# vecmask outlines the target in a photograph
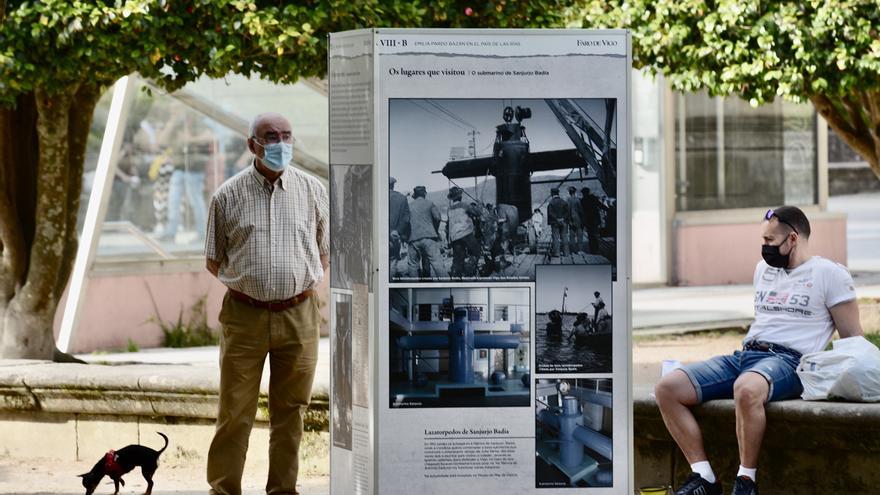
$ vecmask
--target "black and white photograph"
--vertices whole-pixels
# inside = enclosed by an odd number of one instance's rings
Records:
[[[352,319],[352,295],[334,293],[332,298],[333,336],[332,356],[333,370],[332,378],[333,392],[333,419],[332,423],[333,445],[348,450],[352,450]]]
[[[611,267],[607,265],[539,265],[536,269],[536,300],[535,317],[536,367],[538,373],[610,373],[612,369],[612,357],[613,329]]]
[[[389,391],[391,408],[492,407],[530,407],[530,333],[531,324],[530,289],[526,287],[456,287],[452,288],[392,288],[390,292],[389,337]]]
[[[536,488],[560,488],[613,487],[613,400],[612,378],[573,378],[567,377],[556,379],[538,379],[535,384],[535,424]]]
[[[331,262],[331,288],[352,289],[353,283],[371,286],[370,261],[372,256],[371,233],[372,190],[371,185],[372,166],[364,165],[332,165],[330,169],[330,182],[331,248],[330,252]]]
[[[391,282],[470,281],[535,281],[535,266],[543,264],[582,265],[608,265],[616,277],[617,187],[617,99],[590,99],[390,99],[389,104],[389,274]]]

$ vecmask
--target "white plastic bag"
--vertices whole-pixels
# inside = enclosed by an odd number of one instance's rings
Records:
[[[857,336],[834,341],[832,350],[807,354],[802,357],[797,370],[804,388],[802,399],[807,400],[840,399],[861,402],[880,402],[880,349],[862,336]]]

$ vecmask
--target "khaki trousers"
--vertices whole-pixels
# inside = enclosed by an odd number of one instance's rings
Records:
[[[220,350],[220,383],[219,408],[215,434],[208,454],[207,480],[211,487],[211,495],[240,495],[242,477],[251,429],[255,420],[262,372],[267,354],[270,361],[269,407],[270,424],[269,469],[266,491],[270,494],[295,494],[298,466],[298,449],[303,430],[303,416],[310,400],[318,353],[320,316],[317,297],[313,296],[286,310],[277,313],[257,308],[231,298],[227,293],[219,317],[222,327]]]

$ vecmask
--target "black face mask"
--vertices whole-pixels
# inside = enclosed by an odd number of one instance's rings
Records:
[[[788,254],[782,255],[779,248],[785,243],[788,237],[778,245],[762,245],[762,256],[765,262],[772,267],[784,269],[789,266],[790,261],[791,249]]]

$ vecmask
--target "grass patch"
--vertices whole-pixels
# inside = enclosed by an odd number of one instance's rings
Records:
[[[207,303],[207,295],[202,295],[186,313],[182,304],[176,321],[165,321],[161,319],[154,299],[153,303],[155,314],[147,321],[157,324],[160,328],[163,334],[162,346],[168,348],[179,348],[219,345],[219,333],[208,324],[206,307]]]
[[[129,337],[127,344],[127,352],[133,353],[134,352],[138,352],[139,350],[139,346],[130,338]]]
[[[880,333],[880,299],[874,298],[861,298],[858,300],[859,306],[859,310],[862,327],[865,333]]]

